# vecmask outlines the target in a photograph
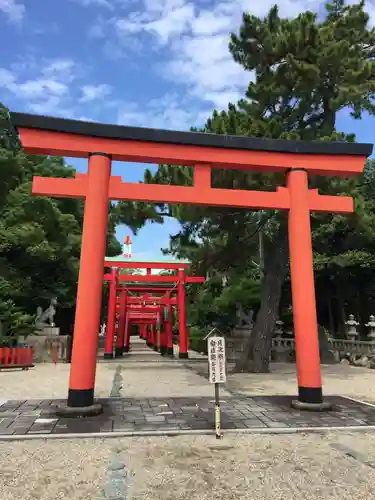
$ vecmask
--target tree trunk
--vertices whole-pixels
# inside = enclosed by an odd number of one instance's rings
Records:
[[[338,317],[338,329],[339,337],[337,337],[342,339],[347,337],[346,317],[345,310],[345,301],[342,294],[341,287],[339,283],[337,283],[337,305],[338,311],[337,309]]]
[[[236,363],[234,371],[239,372],[268,373],[272,340],[272,333],[277,319],[282,287],[287,272],[288,256],[288,237],[286,223],[282,221],[278,234],[271,248],[267,252],[265,264],[265,272],[262,285],[261,306],[259,311],[250,337],[245,344],[243,353]]]
[[[335,325],[334,317],[333,313],[331,297],[329,296],[327,296],[328,313],[329,317],[329,327],[331,336],[334,337],[336,336]]]

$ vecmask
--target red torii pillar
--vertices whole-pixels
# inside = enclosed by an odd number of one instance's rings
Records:
[[[179,358],[184,359],[188,359],[188,338],[186,320],[186,303],[185,274],[183,270],[178,270],[178,286],[177,284],[178,293],[177,297],[178,303],[178,315],[179,337]]]
[[[115,352],[115,357],[122,357],[124,350],[124,345],[127,325],[126,324],[127,302],[127,293],[126,289],[122,289],[121,292],[120,298],[119,319],[117,335],[116,341]]]
[[[298,400],[293,403],[296,407],[320,411],[332,405],[323,402],[320,369],[319,345],[316,323],[316,310],[311,263],[312,246],[309,219],[309,211],[353,213],[353,201],[350,197],[321,195],[317,191],[308,189],[307,174],[350,177],[363,171],[367,157],[372,153],[373,145],[315,141],[290,141],[162,131],[121,127],[15,113],[11,113],[11,119],[19,134],[25,153],[58,156],[89,158],[88,175],[77,175],[76,179],[33,178],[33,194],[48,196],[85,198],[85,205],[74,336],[67,408],[61,410],[62,415],[87,415],[101,412],[101,406],[93,403],[102,288],[102,277],[109,199],[163,203],[175,203],[289,211],[289,219],[291,268],[294,310],[298,385]],[[132,161],[192,166],[194,170],[194,182],[192,187],[135,183],[123,183],[121,178],[110,178],[112,154],[116,161]],[[288,186],[279,188],[274,192],[261,192],[246,190],[213,188],[211,184],[211,168],[219,168],[288,173]],[[304,319],[306,302],[308,306],[309,326]],[[306,279],[304,286],[294,283]],[[300,187],[304,195],[297,193]]]
[[[112,268],[111,272],[112,276],[112,280],[110,282],[109,290],[108,309],[107,326],[106,331],[105,346],[104,359],[113,359],[114,336],[115,334],[116,312],[117,284],[118,278],[118,268]]]
[[[170,292],[167,292],[167,302],[168,314],[168,318],[165,325],[166,330],[167,344],[167,355],[173,357],[174,353],[173,344],[173,310],[171,302],[171,296]]]
[[[111,156],[104,153],[90,153],[88,163],[88,181],[86,191],[83,227],[80,263],[74,331],[74,338],[71,362],[67,406],[71,408],[87,408],[87,413],[95,414],[102,411],[101,406],[94,404],[94,393],[96,369],[96,363],[102,294],[102,277],[103,261],[105,257],[106,238],[108,215],[108,193],[111,171]]]
[[[128,353],[130,350],[130,334],[131,324],[129,320],[129,317],[128,312],[126,309],[125,316],[125,328],[124,339],[123,352]]]
[[[146,329],[146,325],[142,324],[140,324],[140,338],[144,340],[146,339],[146,334],[147,336]]]

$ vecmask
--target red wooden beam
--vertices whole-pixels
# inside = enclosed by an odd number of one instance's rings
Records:
[[[93,151],[99,151],[110,155],[114,161],[121,161],[160,164],[183,165],[193,166],[197,164],[209,164],[216,168],[270,172],[284,172],[292,168],[303,168],[316,175],[339,175],[348,176],[362,173],[367,156],[344,154],[333,154],[276,152],[270,148],[263,150],[215,147],[145,141],[86,136],[79,134],[23,127],[19,124],[18,129],[25,154],[33,154],[85,158]],[[318,151],[319,144],[314,147]]]
[[[169,292],[172,294],[177,292],[176,288],[168,287],[158,287],[150,285],[151,286],[137,287],[129,285],[130,286],[126,285],[127,286],[121,286],[117,287],[117,290],[121,290],[125,289],[130,292],[136,293],[160,293],[164,295],[165,292]]]
[[[127,303],[130,304],[142,304],[144,303],[148,305],[152,305],[155,301],[158,304],[162,304],[170,301],[172,305],[173,304],[177,304],[176,299],[175,297],[168,299],[165,298],[165,296],[157,297],[151,297],[146,299],[142,297],[136,297],[132,296],[134,297],[128,297],[127,299]]]
[[[111,261],[105,260],[104,267],[112,268],[110,267],[122,268],[129,269],[127,268],[136,269],[162,269],[169,270],[186,269],[190,267],[190,263],[160,262],[146,262],[130,261],[126,262],[120,261],[122,262]]]
[[[136,324],[143,325],[141,324],[151,325],[155,325],[156,320],[157,321],[154,317],[154,319],[150,318],[151,319],[133,318],[129,318],[129,322]]]
[[[151,314],[149,313],[145,313],[140,311],[138,312],[134,312],[128,313],[129,320],[130,319],[138,318],[143,319],[158,319],[159,315],[158,313]]]
[[[140,306],[134,305],[132,305],[126,308],[129,313],[149,313],[156,314],[161,312],[162,308],[159,306],[154,306],[156,307],[151,306],[147,306],[139,305]]]
[[[210,186],[203,188],[199,185],[194,187],[133,183],[125,183],[121,181],[121,177],[111,177],[108,199],[150,202],[156,203],[160,202],[244,208],[261,209],[275,209],[286,210],[290,208],[290,202],[288,188],[280,187],[274,192],[269,192],[211,188]],[[61,197],[69,197],[84,198],[86,193],[87,179],[86,174],[79,174],[76,179],[70,179],[34,177],[32,191],[34,195]],[[353,202],[351,197],[322,195],[318,194],[317,190],[309,190],[309,207],[311,211],[326,212],[351,213],[353,209]],[[174,268],[184,268],[179,265]]]
[[[171,276],[149,275],[119,275],[118,279],[122,282],[130,282],[155,283],[177,283],[178,279],[177,276]],[[188,276],[184,279],[186,283],[203,283],[206,281],[206,277]],[[112,281],[112,274],[104,274],[104,281]]]

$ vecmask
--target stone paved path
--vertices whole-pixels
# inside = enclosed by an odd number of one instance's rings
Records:
[[[131,355],[109,363],[113,379],[112,389],[108,388],[109,397],[99,399],[105,409],[101,416],[78,420],[56,417],[56,406],[65,401],[61,399],[34,399],[4,400],[0,407],[0,435],[42,435],[76,433],[84,435],[90,433],[139,433],[161,431],[169,433],[192,430],[199,431],[214,430],[214,421],[213,386],[202,376],[185,366],[183,362],[162,357],[148,348],[141,341],[134,341]],[[334,405],[333,411],[324,413],[301,412],[291,409],[291,400],[296,396],[274,395],[248,396],[223,389],[221,393],[222,429],[272,429],[349,427],[364,427],[375,426],[375,407],[359,403],[336,395],[330,398]]]
[[[47,400],[9,401],[0,406],[0,435],[53,434],[77,433],[84,434],[93,433],[165,431],[173,433],[178,430],[209,430],[214,428],[213,413],[213,401],[206,397],[164,398],[141,399],[111,398],[99,400],[103,405],[104,411],[101,416],[82,419],[57,418],[55,414],[55,406],[64,400]],[[222,402],[222,429],[262,429],[331,427],[362,427],[375,426],[375,408],[354,402],[345,398],[337,397],[331,398],[335,406],[333,412],[319,413],[299,412],[290,408],[292,396],[256,396],[251,398],[245,397],[231,397]]]

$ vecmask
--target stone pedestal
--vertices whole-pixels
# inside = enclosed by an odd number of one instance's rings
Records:
[[[51,363],[52,362],[67,362],[69,356],[71,340],[72,340],[71,336],[41,335],[30,335],[25,338],[23,337],[18,338],[20,343],[24,342],[33,348],[33,359],[34,363],[43,362]]]
[[[60,328],[55,326],[56,327],[51,326],[47,326],[43,328],[42,335],[47,336],[59,336],[60,334]]]

